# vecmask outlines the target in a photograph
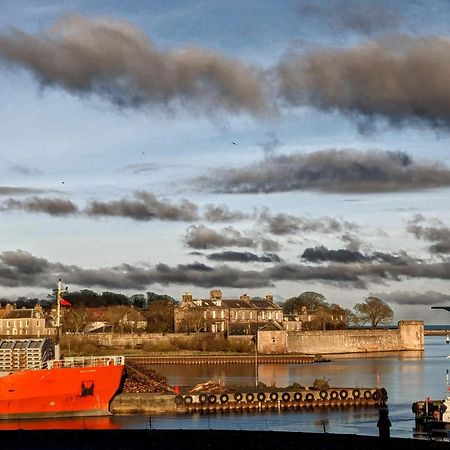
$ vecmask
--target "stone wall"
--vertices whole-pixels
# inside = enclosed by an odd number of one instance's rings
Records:
[[[392,351],[424,350],[424,325],[422,321],[399,321],[397,329],[371,329],[316,331],[295,331],[286,333],[286,342],[285,353],[320,354],[361,353]],[[258,350],[262,353],[271,353],[270,346],[272,338],[269,332],[260,331],[258,335]],[[281,348],[276,348],[279,353]]]

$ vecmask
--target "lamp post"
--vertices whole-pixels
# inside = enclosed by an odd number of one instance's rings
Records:
[[[255,339],[255,387],[258,387],[258,381],[259,383],[258,376],[258,329],[256,330]]]

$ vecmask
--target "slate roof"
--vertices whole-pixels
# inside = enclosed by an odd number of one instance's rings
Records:
[[[39,318],[41,317],[38,311],[37,311],[33,309],[16,309],[8,312],[4,315],[3,319],[22,319]]]
[[[238,299],[224,299],[220,300],[220,306],[216,305],[217,300],[205,299],[193,299],[194,304],[198,306],[205,307],[232,308],[239,309],[268,309],[279,310],[283,308],[267,300],[260,300],[262,299],[255,300],[251,299],[250,302]],[[197,305],[200,300],[201,304]]]

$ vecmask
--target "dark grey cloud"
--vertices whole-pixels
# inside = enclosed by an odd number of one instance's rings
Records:
[[[421,215],[417,215],[414,219],[410,221],[407,227],[407,230],[418,238],[432,243],[429,248],[430,252],[436,254],[450,254],[450,227],[449,227],[439,221],[436,225],[427,225],[423,223],[425,220]]]
[[[224,252],[213,253],[208,255],[207,258],[212,261],[233,262],[241,262],[246,263],[253,262],[272,263],[276,263],[281,262],[281,258],[277,255],[273,253],[266,253],[262,255],[257,255],[253,253],[249,252],[223,251]]]
[[[413,291],[394,291],[396,292],[377,294],[370,294],[377,296],[390,304],[406,305],[411,306],[422,306],[445,305],[450,304],[450,295],[434,291],[419,292]]]
[[[161,220],[182,221],[192,221],[198,219],[198,206],[187,200],[181,200],[178,205],[173,204],[166,200],[158,200],[154,194],[143,191],[138,191],[133,194],[133,198],[129,199],[114,200],[109,202],[91,201],[84,211],[88,216],[105,216],[126,217],[136,220],[145,221],[157,219]]]
[[[309,22],[313,19],[317,19],[318,24],[327,24],[333,31],[340,32],[347,30],[367,35],[389,32],[397,32],[400,25],[400,17],[397,11],[393,8],[392,1],[387,5],[385,1],[379,0],[373,0],[369,2],[365,2],[356,0],[337,0],[324,2],[308,0],[299,0],[297,4],[297,10],[300,15],[307,18]]]
[[[299,153],[266,157],[260,162],[247,167],[217,171],[213,177],[199,177],[195,182],[205,189],[225,193],[264,193],[308,190],[330,192],[354,192],[361,193],[405,191],[450,186],[450,169],[441,163],[430,164],[414,162],[411,157],[402,152],[380,151],[360,151],[349,149],[331,149],[310,153]]]
[[[280,96],[287,105],[302,106],[309,105],[325,111],[339,111],[357,118],[363,118],[368,122],[374,118],[381,117],[388,120],[391,124],[401,124],[413,121],[419,121],[436,126],[448,126],[450,122],[450,91],[444,88],[450,76],[450,40],[445,36],[415,38],[402,36],[386,39],[370,40],[349,48],[315,49],[296,55],[292,53],[286,56],[277,69]]]
[[[348,229],[353,229],[357,228],[355,225],[345,221],[327,217],[316,219],[310,219],[305,217],[286,214],[282,213],[278,214],[274,214],[266,209],[259,214],[258,221],[264,225],[270,233],[277,235],[283,235],[296,234],[300,232],[321,232],[323,233],[338,232]]]
[[[35,188],[21,187],[0,186],[0,196],[20,195],[24,195],[35,194],[45,192],[44,190]]]
[[[260,271],[239,269],[223,264],[213,267],[201,263],[181,264],[173,267],[162,263],[152,266],[144,264],[134,265],[125,263],[112,267],[87,269],[74,265],[68,265],[37,257],[23,250],[0,252],[0,286],[9,287],[39,287],[52,288],[61,276],[66,284],[87,287],[96,287],[124,289],[145,289],[154,284],[169,285],[173,284],[190,285],[205,287],[226,287],[249,288],[273,286],[277,281],[319,281],[347,287],[366,288],[368,284],[383,284],[389,281],[399,281],[410,278],[450,280],[450,261],[437,263],[431,262],[413,261],[408,264],[392,264],[385,262],[372,261],[353,264],[333,263],[322,265],[290,264],[280,263]]]
[[[240,112],[259,113],[266,110],[267,106],[262,79],[258,70],[232,59],[198,48],[187,48],[168,51],[158,50],[142,31],[128,23],[103,19],[90,19],[74,14],[64,18],[42,33],[33,35],[17,30],[0,35],[0,57],[7,62],[29,69],[43,85],[59,87],[80,95],[96,94],[121,107],[141,107],[149,105],[162,105],[171,108],[182,105],[191,107],[209,114],[219,109],[236,113]]]
[[[352,263],[356,263],[376,261],[388,263],[394,265],[404,265],[418,261],[411,257],[405,252],[401,250],[398,254],[394,254],[377,251],[367,253],[363,253],[357,250],[343,249],[333,250],[323,246],[317,246],[317,247],[305,249],[301,257],[303,259],[307,261],[316,263],[325,262]]]
[[[189,247],[197,249],[207,249],[225,247],[242,247],[257,248],[257,240],[242,233],[232,227],[227,227],[220,231],[220,232],[202,225],[192,225],[187,229],[185,239],[185,244]]]
[[[21,210],[33,213],[45,213],[54,216],[64,216],[78,214],[78,207],[72,201],[59,198],[48,198],[32,197],[23,200],[19,200],[10,198],[0,205],[0,210],[2,211]]]
[[[213,205],[209,204],[204,207],[204,219],[213,222],[221,222],[238,221],[246,219],[252,216],[240,211],[234,211],[230,210],[228,206],[224,205]]]
[[[365,256],[358,251],[346,250],[348,249],[330,250],[323,246],[317,246],[319,247],[309,248],[305,249],[301,257],[301,258],[311,262],[315,262],[332,261],[346,263],[353,263],[365,261],[367,260]]]
[[[265,252],[275,252],[280,250],[281,246],[276,240],[262,237],[261,240],[261,249]]]

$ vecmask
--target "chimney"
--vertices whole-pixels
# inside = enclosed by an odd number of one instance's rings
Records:
[[[222,298],[222,291],[218,289],[214,289],[210,291],[210,300],[221,300]]]
[[[14,306],[12,304],[8,303],[5,308],[6,312],[9,312],[13,310],[14,308]]]
[[[183,303],[187,303],[192,302],[192,294],[185,292],[182,296],[182,301]]]
[[[269,293],[266,296],[266,300],[273,303],[273,294]]]
[[[249,304],[250,302],[250,296],[246,293],[245,293],[240,296],[240,300],[245,302]]]

